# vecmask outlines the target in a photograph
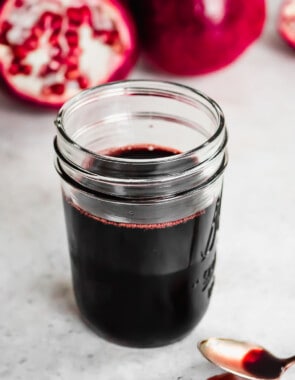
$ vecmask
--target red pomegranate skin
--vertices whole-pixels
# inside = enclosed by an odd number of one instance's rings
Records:
[[[90,83],[85,79],[85,75],[81,74],[76,80],[79,85],[79,91],[93,86],[126,78],[138,59],[138,51],[137,32],[132,17],[126,7],[116,0],[102,0],[102,3],[106,3],[113,8],[114,8],[119,16],[119,21],[123,26],[125,37],[127,36],[128,42],[123,53],[124,57],[120,61],[120,63],[101,80],[96,83]],[[58,108],[71,96],[66,95],[64,88],[68,78],[64,77],[65,83],[53,83],[51,87],[54,89],[54,97],[48,97],[42,93],[37,95],[32,93],[29,85],[27,89],[20,89],[16,87],[11,79],[11,65],[9,71],[5,63],[7,58],[10,54],[3,55],[0,50],[0,76],[1,86],[4,84],[11,93],[26,101],[47,107]],[[7,13],[12,12],[14,6],[19,9],[25,4],[27,0],[8,0],[0,2],[0,49],[4,39],[6,41],[4,23],[6,22],[5,18]],[[27,77],[30,77],[32,70],[29,68],[23,71]],[[67,8],[64,8],[64,14],[59,14],[63,19],[67,19]],[[46,4],[62,2],[65,0],[50,0]],[[65,60],[70,59],[66,51],[62,54]],[[83,0],[79,0],[79,6],[84,7]],[[11,45],[12,55],[16,46]],[[4,43],[5,47],[10,47],[10,43]],[[71,61],[65,63],[71,68]],[[48,32],[48,24],[44,31],[44,33]],[[38,38],[42,39],[42,32]],[[32,77],[32,84],[36,78]],[[101,64],[98,60],[97,67]],[[36,25],[32,25],[32,29],[36,27]],[[52,61],[48,60],[48,66]],[[74,8],[70,4],[69,8]],[[88,6],[87,0],[85,5]],[[93,0],[92,4],[96,3]]]
[[[130,7],[136,20],[142,45],[147,57],[156,65],[166,71],[178,75],[188,76],[208,73],[219,69],[231,63],[245,51],[260,35],[263,29],[266,16],[266,6],[264,0],[171,0],[167,1],[157,0],[121,0]],[[217,11],[214,15],[214,5]]]

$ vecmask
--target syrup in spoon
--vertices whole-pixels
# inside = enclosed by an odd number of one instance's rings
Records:
[[[262,347],[255,344],[228,339],[214,338],[210,338],[199,343],[198,347],[201,353],[210,361],[219,367],[226,371],[244,378],[252,380],[263,379],[274,380],[278,380],[281,376],[291,365],[295,364],[295,357],[291,357],[286,359],[281,359],[276,357]]]

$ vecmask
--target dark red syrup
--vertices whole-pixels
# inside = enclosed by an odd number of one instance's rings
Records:
[[[285,362],[281,359],[277,358],[267,351],[263,349],[257,348],[259,349],[254,349],[248,352],[245,356],[242,361],[243,368],[248,372],[255,377],[266,379],[274,379],[279,377]]]
[[[218,201],[188,218],[161,224],[144,225],[116,223],[94,217],[64,198],[64,204],[73,276],[74,289],[78,305],[83,317],[96,332],[110,340],[121,344],[142,347],[160,346],[180,339],[193,329],[206,311],[214,283],[215,249],[215,236],[217,228],[220,202]],[[141,146],[118,149],[111,152],[113,157],[140,159],[145,158],[149,159],[172,156],[176,151],[157,147]]]
[[[136,145],[126,146],[119,148],[112,149],[107,151],[107,155],[113,157],[129,159],[153,159],[162,158],[166,157],[173,156],[180,153],[178,150],[166,148],[167,147],[161,147],[150,144],[143,144],[141,145]]]

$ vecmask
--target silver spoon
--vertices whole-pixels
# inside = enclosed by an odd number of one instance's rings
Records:
[[[295,356],[285,359],[281,359],[274,356],[262,347],[248,342],[243,342],[230,339],[216,338],[210,338],[199,342],[198,347],[203,356],[211,362],[224,370],[233,374],[247,379],[254,380],[261,379],[278,380],[289,367],[295,364]]]

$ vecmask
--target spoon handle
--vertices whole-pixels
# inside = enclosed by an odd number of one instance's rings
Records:
[[[285,366],[286,370],[287,369],[294,365],[295,365],[295,356],[293,356],[288,358],[285,360],[286,365]]]

